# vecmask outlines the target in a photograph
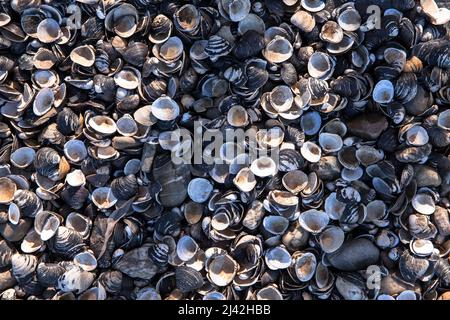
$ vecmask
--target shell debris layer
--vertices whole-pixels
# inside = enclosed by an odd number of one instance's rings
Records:
[[[276,300],[450,300],[450,15],[449,1],[425,0],[201,0],[107,0],[13,0],[0,3],[0,300],[14,299],[81,300],[127,299],[132,300]],[[245,138],[223,140],[215,149],[207,137],[227,137],[227,133],[245,132]],[[373,269],[380,272],[380,286],[370,290],[366,284]],[[380,18],[366,13],[372,5],[380,7]],[[73,5],[78,6],[79,18],[73,20]]]

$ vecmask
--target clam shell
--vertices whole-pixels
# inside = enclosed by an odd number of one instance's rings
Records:
[[[295,274],[299,281],[306,282],[313,278],[316,270],[317,265],[317,261],[315,255],[310,252],[295,252],[293,255],[293,259],[294,261],[293,266]]]
[[[96,269],[97,265],[97,260],[93,254],[94,253],[92,253],[88,251],[84,251],[86,252],[81,252],[75,255],[73,260],[75,264],[83,270],[86,271],[92,271]]]
[[[200,272],[190,267],[184,266],[177,268],[175,273],[176,283],[177,287],[184,293],[190,292],[200,288],[204,284],[203,277]]]
[[[279,246],[268,249],[266,252],[264,257],[267,267],[272,270],[277,270],[284,269],[288,268],[291,264],[292,262],[292,258],[289,252],[284,248],[280,246]]]
[[[38,262],[38,260],[36,256],[28,254],[21,254],[17,253],[12,255],[11,260],[11,267],[12,273],[16,279],[20,283],[26,283],[30,281],[36,269]]]
[[[226,254],[219,254],[211,258],[207,264],[207,275],[209,280],[216,285],[222,287],[226,286],[233,281],[237,271],[238,266],[235,260],[230,256]]]
[[[317,234],[323,231],[329,222],[329,218],[327,214],[323,211],[312,209],[303,212],[300,214],[299,221],[300,224],[303,229],[314,234]]]
[[[344,231],[341,228],[333,226],[331,226],[327,228],[319,235],[319,242],[322,250],[326,253],[331,253],[339,249],[342,245],[344,243],[345,237]]]
[[[94,49],[92,46],[88,45],[84,45],[75,48],[71,51],[70,55],[70,59],[75,63],[85,67],[90,67],[94,64],[95,60],[95,54]]]
[[[322,153],[321,148],[314,143],[309,141],[308,141],[304,143],[300,149],[301,154],[305,160],[306,160],[312,163],[315,163],[319,161]]]
[[[263,220],[262,224],[265,230],[269,232],[274,235],[280,235],[284,234],[287,229],[289,225],[289,220],[281,216],[266,216]]]
[[[164,96],[159,98],[154,101],[151,107],[151,112],[154,117],[160,120],[169,121],[173,120],[178,117],[180,112],[180,108],[176,102],[169,97]]]
[[[294,194],[298,194],[300,192],[304,189],[305,189],[308,183],[308,178],[306,174],[302,171],[300,170],[295,170],[287,173],[283,176],[282,181],[284,187],[290,192]]]
[[[273,176],[277,173],[277,169],[275,161],[269,157],[261,157],[253,161],[250,167],[251,172],[256,176],[260,177],[264,177]]]
[[[57,214],[49,211],[40,211],[36,216],[34,223],[34,227],[36,231],[40,236],[43,241],[46,241],[53,237],[57,231],[60,225],[60,219]]]
[[[65,143],[64,146],[64,154],[67,158],[69,161],[77,163],[83,161],[88,155],[88,153],[85,145],[81,140],[73,139],[75,140],[70,140]]]
[[[263,55],[269,62],[274,63],[281,63],[287,60],[292,56],[293,52],[293,48],[291,43],[285,38],[279,36],[275,36],[275,38],[268,43],[263,51]]]
[[[176,252],[177,252],[177,256],[183,261],[188,261],[192,259],[195,255],[199,248],[198,244],[196,243],[194,239],[189,236],[185,235],[178,240]]]
[[[202,178],[195,178],[190,181],[188,185],[187,191],[190,198],[195,202],[199,203],[203,203],[207,201],[211,194],[213,190],[213,186],[209,180]]]
[[[11,158],[10,159],[12,164],[17,167],[20,168],[25,168],[29,166],[29,165],[33,163],[36,152],[32,148],[28,147],[23,147],[16,150],[11,154]]]
[[[0,203],[5,204],[6,204],[12,201],[14,197],[14,193],[16,192],[17,188],[16,184],[10,179],[6,177],[1,177],[0,180]]]
[[[233,179],[233,183],[235,184],[238,189],[244,192],[249,192],[254,189],[257,183],[256,179],[250,168],[242,168],[237,174],[235,178]]]
[[[115,205],[118,199],[115,197],[110,187],[101,187],[94,190],[91,195],[92,201],[99,209],[106,209],[110,208]]]
[[[419,193],[415,195],[411,201],[411,204],[416,211],[422,214],[429,215],[430,215],[434,213],[436,208],[435,206],[435,202],[432,196],[428,194],[423,193]]]

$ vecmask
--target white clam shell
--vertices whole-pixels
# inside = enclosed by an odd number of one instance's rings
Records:
[[[199,247],[195,240],[189,236],[185,235],[185,236],[181,237],[178,242],[177,244],[176,251],[179,258],[183,261],[188,261],[192,259],[198,251]]]
[[[306,282],[311,280],[315,273],[317,265],[317,260],[314,254],[310,252],[304,252],[295,257],[295,262],[293,266],[297,277],[299,281]]]
[[[267,156],[265,156],[257,159],[253,161],[250,168],[254,175],[260,177],[266,177],[273,176],[278,172],[277,167],[275,161],[271,158]]]
[[[340,228],[335,226],[331,226],[327,228],[320,234],[319,238],[319,242],[321,247],[323,251],[327,253],[331,253],[339,249],[342,245],[345,239],[345,235],[343,230]]]
[[[255,177],[253,173],[250,169],[251,168],[242,168],[237,174],[235,178],[233,179],[233,183],[235,184],[238,189],[244,192],[249,192],[255,188],[257,182]]]
[[[274,270],[286,269],[290,266],[292,262],[292,258],[290,254],[284,247],[279,246],[268,249],[265,254],[265,260],[267,265],[269,269]]]
[[[327,153],[337,152],[338,151],[343,147],[343,141],[342,139],[339,135],[331,133],[322,132],[319,136],[319,143],[323,151]]]
[[[154,101],[151,106],[151,112],[154,117],[160,120],[166,121],[170,121],[175,119],[179,116],[180,112],[180,108],[178,104],[171,98],[166,96],[162,96]]]
[[[97,265],[97,260],[92,252],[88,251],[84,251],[86,252],[81,252],[76,255],[73,260],[75,264],[81,268],[86,271],[92,271],[96,269]]]
[[[74,139],[75,140],[70,140],[65,143],[64,148],[64,153],[66,157],[69,161],[77,163],[78,162],[80,162],[85,159],[88,155],[86,147],[83,141]]]
[[[432,196],[428,194],[424,193],[417,193],[413,198],[411,202],[412,205],[415,210],[420,213],[425,215],[429,215],[433,214],[436,208],[435,207],[435,202]]]
[[[373,92],[373,98],[377,103],[384,104],[391,102],[394,97],[394,87],[391,81],[387,80],[380,80],[375,86]]]
[[[76,169],[66,175],[66,181],[70,186],[74,187],[78,187],[83,185],[86,183],[86,179],[82,171],[78,169]]]
[[[117,199],[113,194],[110,187],[101,187],[97,188],[92,192],[91,197],[93,203],[100,209],[108,209],[115,205],[117,201]]]
[[[323,231],[327,225],[329,221],[329,217],[324,211],[320,211],[315,209],[311,209],[301,213],[299,217],[299,222],[301,227],[307,231],[312,233],[317,234]]]
[[[320,161],[321,156],[322,152],[321,148],[314,143],[309,141],[308,141],[304,143],[300,149],[301,155],[308,161],[312,163],[315,163]]]

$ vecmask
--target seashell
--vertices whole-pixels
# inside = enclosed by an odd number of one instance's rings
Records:
[[[248,115],[245,108],[241,106],[237,105],[229,109],[227,113],[227,122],[234,127],[245,127],[248,123]]]
[[[137,194],[138,190],[138,183],[136,177],[133,175],[128,175],[126,176],[118,177],[111,182],[111,191],[114,197],[119,200],[125,200],[129,199]]]
[[[213,186],[209,180],[202,178],[195,178],[190,181],[188,185],[187,190],[189,196],[194,202],[201,203],[206,202],[210,196],[213,190]]]
[[[175,275],[177,288],[178,288],[185,293],[193,291],[200,288],[204,284],[203,277],[200,272],[190,267],[183,266],[176,269]]]
[[[287,229],[289,225],[289,220],[284,217],[280,216],[266,216],[263,220],[262,224],[265,230],[274,235],[280,235],[284,234]]]
[[[95,52],[93,47],[89,45],[84,45],[75,48],[71,51],[70,55],[70,59],[75,63],[80,65],[84,67],[90,67],[94,65],[95,59]]]
[[[295,14],[291,16],[290,22],[302,31],[306,33],[311,32],[314,28],[316,26],[316,22],[314,16],[309,13],[309,12],[301,10],[297,11]]]
[[[305,160],[306,160],[312,163],[315,163],[319,161],[322,153],[321,148],[314,143],[309,141],[308,141],[304,143],[300,149],[301,154]]]
[[[31,222],[29,219],[20,219],[18,223],[18,224],[15,225],[10,223],[4,223],[0,224],[0,234],[4,239],[8,241],[13,242],[19,241],[23,239],[30,228]]]
[[[268,249],[266,252],[264,257],[267,267],[272,270],[279,270],[288,268],[291,264],[292,262],[292,258],[288,251],[284,248],[280,246],[279,246]]]
[[[5,177],[1,177],[0,180],[0,203],[2,204],[6,204],[11,202],[14,198],[14,193],[16,192],[17,188],[16,184],[9,178]]]
[[[363,279],[357,274],[350,273],[348,274],[344,274],[337,276],[336,281],[336,288],[340,294],[344,297],[345,300],[367,300],[367,293],[366,293]]]
[[[299,170],[295,170],[287,173],[283,176],[282,181],[284,187],[290,192],[294,194],[298,194],[300,192],[304,189],[305,189],[308,183],[308,177],[303,171]]]
[[[10,159],[12,164],[18,168],[24,168],[28,167],[31,163],[33,163],[36,152],[32,148],[28,147],[23,147],[16,150],[11,154],[11,158]]]
[[[133,68],[129,67],[123,69],[114,75],[114,80],[115,84],[121,88],[125,89],[130,90],[136,89],[139,85],[141,81],[141,75],[139,71]]]
[[[180,112],[180,108],[176,102],[169,97],[163,96],[154,101],[151,107],[151,112],[154,117],[160,120],[169,121],[173,120],[178,117]]]
[[[36,95],[33,104],[33,113],[37,116],[41,116],[45,114],[50,111],[50,110],[53,106],[55,102],[55,96],[53,92],[50,88],[42,88]]]
[[[368,146],[363,146],[356,150],[355,156],[356,158],[362,165],[367,167],[380,161],[384,158],[384,152]]]
[[[19,223],[21,215],[19,207],[13,202],[9,205],[8,210],[8,218],[9,222],[15,225],[16,225]]]
[[[339,135],[331,133],[322,132],[319,136],[319,143],[323,151],[327,153],[337,152],[338,151],[343,147],[343,143],[342,139]]]
[[[229,42],[225,39],[219,36],[215,35],[214,35],[210,37],[209,38],[205,48],[204,47],[204,51],[213,62],[218,60],[220,57],[228,55],[232,50],[232,47]]]
[[[60,225],[60,219],[57,214],[49,211],[40,211],[36,216],[34,222],[34,226],[35,230],[40,236],[43,241],[46,241],[53,237],[57,231]]]
[[[262,53],[266,60],[272,63],[280,63],[284,62],[290,58],[293,53],[293,49],[292,44],[285,38],[280,36],[276,36],[268,43],[267,43],[265,48]]]
[[[339,24],[333,21],[327,21],[322,27],[321,29],[320,36],[321,39],[330,43],[338,44],[339,43],[343,40],[344,34],[342,29]]]
[[[11,258],[15,251],[14,247],[13,247],[6,241],[2,239],[1,241],[0,239],[0,265],[2,268],[5,267],[9,267],[11,264]]]
[[[264,209],[263,205],[260,201],[254,200],[250,205],[245,214],[245,216],[243,220],[242,221],[243,226],[244,226],[249,229],[252,230],[256,229],[260,224],[263,218],[264,214]]]
[[[345,238],[345,235],[342,229],[338,227],[332,226],[330,226],[325,229],[319,236],[319,242],[322,250],[326,253],[330,253],[334,252],[340,248],[344,242]]]
[[[78,267],[72,267],[61,275],[58,279],[57,287],[64,292],[74,292],[79,293],[83,292],[88,289],[94,280],[94,276],[92,273],[85,271]]]
[[[251,4],[249,0],[222,0],[218,2],[218,8],[221,15],[226,19],[230,20],[234,22],[238,22],[245,19],[249,13],[251,8]]]
[[[414,282],[425,275],[429,267],[429,261],[425,259],[412,256],[406,249],[400,258],[399,263],[399,270],[403,278],[407,281]]]
[[[54,263],[44,263],[42,262],[37,265],[36,271],[36,275],[38,283],[43,286],[48,287],[56,287],[58,283],[58,278],[65,273],[65,269],[62,265]]]
[[[416,146],[422,146],[428,143],[429,139],[429,137],[427,131],[421,126],[417,125],[412,127],[406,131],[406,141],[409,145]]]
[[[251,172],[256,176],[260,177],[264,177],[273,176],[277,173],[277,169],[275,161],[271,158],[266,156],[265,157],[261,157],[253,161],[250,167]]]
[[[317,234],[323,231],[329,222],[329,218],[327,214],[323,211],[312,209],[303,212],[300,214],[299,219],[300,226],[307,231],[313,234]]]
[[[122,117],[117,120],[116,124],[118,133],[124,136],[134,136],[138,131],[138,127],[134,119],[128,114],[124,114]]]
[[[343,30],[352,32],[358,30],[361,24],[361,17],[358,11],[354,9],[350,8],[349,8],[340,13],[338,18],[337,21],[339,25]]]
[[[235,260],[230,256],[226,254],[217,254],[219,255],[212,256],[207,263],[207,276],[210,281],[214,284],[218,286],[222,287],[226,286],[231,283],[236,275],[237,270],[238,266]]]
[[[151,24],[150,25],[149,40],[153,43],[158,44],[165,42],[170,36],[172,32],[173,27],[173,23],[172,22],[169,18],[162,14],[158,14],[158,15],[154,17]]]
[[[204,206],[195,202],[191,201],[184,205],[184,216],[186,220],[189,224],[193,225],[199,222],[203,216]]]
[[[410,242],[410,248],[411,252],[420,257],[425,257],[430,256],[433,252],[434,248],[433,244],[430,240],[422,239],[416,239]]]
[[[86,182],[85,176],[81,170],[75,170],[66,175],[66,181],[70,186],[77,187],[84,185]]]
[[[114,294],[120,292],[122,288],[123,276],[121,272],[117,271],[105,271],[100,275],[98,279],[100,284],[105,288],[106,292]]]
[[[319,132],[321,125],[321,118],[319,113],[314,111],[310,112],[308,112],[303,115],[300,120],[300,124],[302,129],[306,135],[314,135]]]
[[[81,214],[75,212],[71,212],[66,218],[65,225],[68,228],[73,230],[77,232],[85,239],[89,237],[92,225],[92,221],[87,217]]]
[[[79,118],[71,109],[67,108],[63,108],[58,114],[56,119],[57,127],[58,131],[64,135],[68,136],[72,135],[78,130],[80,126],[80,122]]]
[[[93,254],[94,253],[92,253],[88,251],[84,251],[86,252],[81,252],[75,255],[73,259],[74,264],[81,268],[82,270],[87,271],[92,271],[96,269],[97,265],[97,260]]]
[[[394,96],[394,87],[392,83],[388,80],[380,80],[375,86],[373,92],[373,98],[377,103],[384,104],[390,103],[393,100]]]
[[[20,283],[26,283],[30,281],[36,269],[38,263],[38,259],[34,255],[26,254],[22,254],[16,253],[11,256],[11,270],[16,280]]]
[[[431,195],[424,193],[417,193],[413,198],[411,202],[411,204],[416,211],[422,214],[429,215],[433,214],[434,213],[436,208],[435,206],[435,202],[432,197]]]
[[[39,40],[43,43],[51,43],[56,41],[62,36],[62,32],[58,22],[51,18],[46,18],[48,19],[43,19],[38,25],[36,30],[36,34]]]
[[[298,251],[293,253],[293,263],[292,267],[294,268],[295,274],[299,281],[304,282],[311,280],[314,276],[316,269],[317,265],[317,261],[315,255],[310,252],[300,252]]]
[[[198,251],[199,247],[195,240],[190,237],[185,235],[186,236],[181,237],[178,242],[177,245],[177,250],[176,248],[177,256],[183,261],[188,261],[192,259]]]
[[[326,6],[325,2],[320,0],[302,0],[301,2],[301,6],[306,10],[310,12],[318,12],[324,9]]]
[[[370,241],[366,239],[362,238],[357,239],[345,241],[343,245],[336,251],[332,253],[327,255],[328,260],[332,266],[340,270],[347,271],[352,271],[364,269],[368,266],[377,262],[379,257],[379,251],[377,247]]]
[[[87,150],[84,143],[80,140],[75,139],[67,141],[64,145],[64,154],[70,162],[78,163],[84,160],[88,155]]]
[[[119,36],[123,38],[127,38],[133,35],[137,29],[138,17],[138,13],[136,9],[133,5],[126,3],[117,6],[110,10],[107,14],[105,18],[105,26],[108,31],[113,32]]]
[[[450,130],[450,111],[448,110],[442,111],[444,112],[439,113],[437,121],[437,126],[441,128],[446,130]]]
[[[92,193],[91,195],[92,201],[99,209],[108,209],[115,205],[118,199],[115,197],[113,193],[111,188],[107,187],[99,187],[101,188],[96,188]]]
[[[275,285],[269,285],[257,291],[256,296],[255,294],[256,300],[283,300],[283,296]]]
[[[329,79],[332,75],[334,71],[335,63],[331,57],[325,53],[319,52],[314,52],[310,57],[308,63],[308,72],[310,76],[320,79],[325,80]]]

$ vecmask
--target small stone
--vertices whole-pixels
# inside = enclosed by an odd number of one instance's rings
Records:
[[[340,270],[345,271],[355,271],[364,269],[372,264],[376,264],[379,258],[380,252],[378,248],[370,241],[368,239],[360,238],[345,242],[339,250],[328,255],[328,259],[332,266]]]
[[[357,136],[365,139],[376,140],[384,130],[386,130],[388,126],[388,123],[386,119],[382,114],[376,113],[366,113],[359,115],[347,122],[347,126],[351,133]]]

